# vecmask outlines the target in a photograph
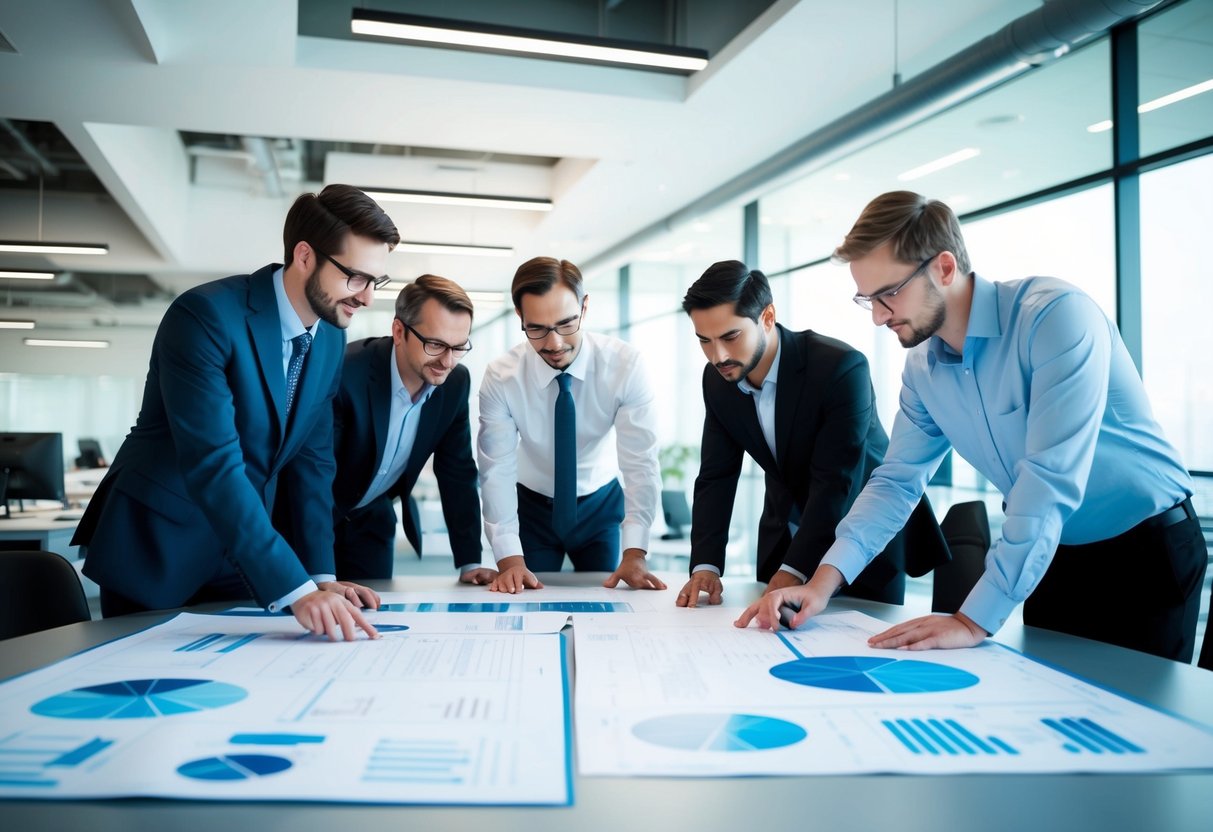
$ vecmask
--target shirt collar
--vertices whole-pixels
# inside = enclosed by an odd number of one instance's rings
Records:
[[[967,353],[970,339],[1002,337],[1002,329],[998,306],[997,287],[991,282],[984,279],[972,272],[973,290],[965,340]],[[929,338],[928,353],[928,365],[933,368],[937,363],[948,364],[962,363],[963,357],[958,354],[937,335]]]
[[[422,404],[427,401],[435,389],[434,385],[424,382],[415,400],[411,399],[402,379],[398,362],[397,351],[394,345],[389,349],[391,370],[391,394],[394,400],[398,396],[414,404]]]
[[[773,386],[777,384],[778,374],[781,357],[781,352],[780,348],[781,336],[778,328],[776,328],[774,341],[775,349],[775,355],[770,367],[765,377],[762,385],[762,389],[766,388],[768,384]],[[759,390],[751,385],[745,377],[742,377],[737,386],[744,393],[751,396]]]
[[[590,333],[586,332],[582,335],[580,347],[572,363],[564,370],[557,370],[549,366],[538,353],[528,344],[530,354],[529,359],[534,362],[535,370],[533,375],[537,388],[544,388],[553,383],[562,372],[567,373],[580,381],[585,381],[591,360],[588,356],[593,351],[593,341]]]
[[[280,267],[273,274],[273,285],[279,316],[281,337],[284,342],[289,342],[309,329],[304,326],[287,295],[284,284],[284,268]]]

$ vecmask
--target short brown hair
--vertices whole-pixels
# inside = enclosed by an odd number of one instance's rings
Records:
[[[420,319],[421,309],[427,300],[433,299],[450,312],[465,313],[473,318],[473,304],[465,290],[452,280],[431,274],[425,274],[405,286],[398,295],[395,304],[395,316],[408,326],[415,326]]]
[[[400,236],[392,220],[375,201],[358,189],[348,185],[335,184],[325,187],[319,194],[305,193],[297,198],[288,213],[284,226],[284,266],[288,267],[292,264],[294,247],[302,240],[324,254],[338,254],[343,250],[346,233],[350,233],[384,242],[392,249],[400,242]]]
[[[891,242],[893,256],[904,263],[918,263],[946,250],[953,254],[962,273],[967,274],[972,270],[957,217],[945,203],[908,191],[894,191],[878,196],[869,203],[833,255],[836,261],[846,263],[862,258],[886,242]]]
[[[571,289],[580,305],[584,297],[583,278],[577,266],[566,260],[560,260],[550,257],[535,257],[521,265],[516,272],[511,287],[511,294],[515,309],[521,311],[520,301],[524,294],[544,295],[559,283]]]

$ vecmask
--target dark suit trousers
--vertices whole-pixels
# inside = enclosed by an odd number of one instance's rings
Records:
[[[552,528],[552,499],[518,484],[520,537],[527,568],[534,572],[560,571],[567,553],[576,571],[614,571],[621,558],[621,541],[620,524],[624,517],[624,501],[622,488],[616,479],[592,494],[578,496],[577,524],[567,539],[561,539]]]
[[[1060,545],[1043,579],[1023,605],[1024,624],[1063,632],[1185,662],[1192,660],[1200,595],[1208,554],[1195,512],[1186,519],[1165,527],[1148,520],[1114,538],[1083,545]]]
[[[390,497],[382,495],[363,508],[351,510],[335,527],[335,553],[336,573],[338,580],[360,581],[374,579],[391,579],[393,574],[395,533],[397,525],[397,518]]]

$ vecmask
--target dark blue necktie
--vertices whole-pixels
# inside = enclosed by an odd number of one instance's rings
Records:
[[[292,339],[292,352],[289,360],[286,379],[287,409],[288,415],[291,409],[302,372],[304,360],[312,342],[312,334],[305,332]]]
[[[562,373],[556,377],[560,388],[556,399],[554,417],[554,435],[555,453],[553,509],[553,529],[560,538],[566,538],[577,523],[577,472],[575,431],[576,419],[575,405],[571,390],[572,375]]]

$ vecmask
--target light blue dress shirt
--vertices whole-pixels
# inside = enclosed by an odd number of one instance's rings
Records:
[[[279,317],[282,345],[283,379],[286,377],[293,346],[292,339],[311,329],[305,327],[286,294],[284,283],[284,268],[278,268],[273,275],[273,284]],[[318,589],[317,583],[335,580],[335,575],[327,574],[311,575],[312,580],[302,585],[287,595],[271,603],[267,609],[272,612],[277,612],[305,595]]]
[[[903,525],[950,446],[995,485],[1005,497],[1005,523],[986,560],[986,569],[960,610],[991,634],[1003,625],[1011,610],[1028,596],[1043,577],[1058,544],[1079,545],[1112,538],[1192,495],[1191,479],[1153,417],[1142,382],[1116,328],[1093,301],[1076,287],[1054,278],[1038,277],[993,284],[974,275],[973,299],[962,356],[935,335],[908,353],[889,451],[836,531],[836,541],[823,559],[851,582]]]
[[[775,437],[775,407],[777,382],[780,359],[780,331],[776,328],[774,340],[775,356],[760,388],[755,388],[744,376],[738,383],[738,390],[752,397],[762,432],[772,456],[777,459]]]
[[[415,398],[410,395],[402,380],[399,370],[396,349],[390,349],[391,405],[384,449],[376,474],[356,508],[363,508],[388,490],[399,478],[405,469],[416,439],[422,409],[435,390],[434,386],[425,382]]]

